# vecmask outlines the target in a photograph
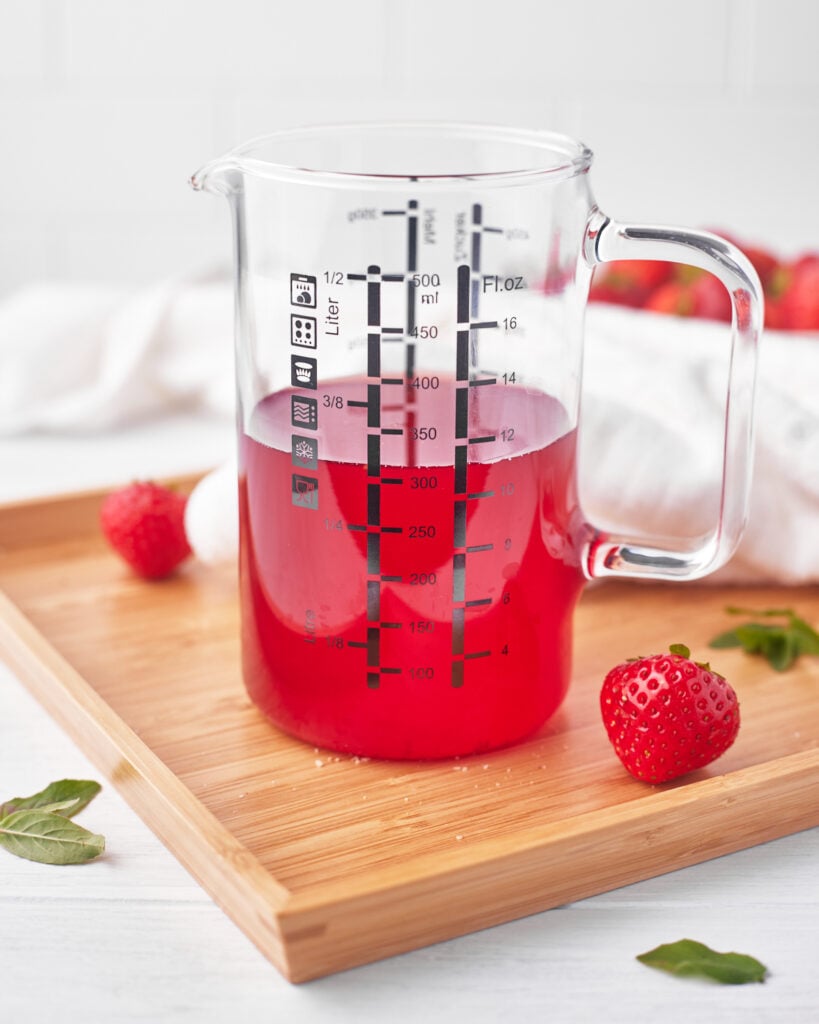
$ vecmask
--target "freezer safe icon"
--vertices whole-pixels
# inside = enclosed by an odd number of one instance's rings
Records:
[[[292,476],[292,504],[296,506],[311,509],[318,509],[318,482],[317,478],[294,473]]]
[[[297,314],[291,314],[291,344],[297,347],[315,349],[317,346],[316,318]]]
[[[318,443],[317,439],[294,434],[291,439],[292,443],[291,452],[292,461],[293,465],[303,468],[317,469],[318,465]]]
[[[295,274],[291,273],[290,277],[291,293],[291,304],[307,308],[316,308],[316,277],[311,275]]]
[[[318,425],[318,403],[316,399],[306,397],[302,397],[293,395],[291,398],[291,426],[298,428],[316,430]]]
[[[293,355],[291,358],[291,384],[295,387],[306,388],[315,390],[317,387],[317,361],[315,358]]]

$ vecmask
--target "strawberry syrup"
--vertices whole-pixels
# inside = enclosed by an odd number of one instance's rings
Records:
[[[382,407],[382,428],[378,473],[368,458],[367,410],[347,403],[366,393],[366,379],[349,379],[321,384],[315,391],[286,390],[267,397],[253,411],[240,442],[241,581],[244,678],[251,698],[282,729],[315,745],[354,754],[390,758],[434,758],[473,753],[506,745],[536,730],[559,706],[569,684],[572,612],[583,583],[577,548],[584,529],[575,490],[575,434],[556,399],[512,385],[469,388],[469,436],[493,439],[470,445],[460,521],[453,455],[455,383],[435,376],[434,386]],[[314,401],[312,426],[303,400]]]

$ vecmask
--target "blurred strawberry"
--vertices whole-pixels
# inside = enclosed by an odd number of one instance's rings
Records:
[[[720,321],[730,322],[732,315],[731,300],[727,290],[717,277],[704,271],[691,285],[691,291],[693,298],[695,316]]]
[[[655,290],[644,303],[643,308],[649,311],[687,317],[695,316],[695,297],[692,286],[674,281],[669,281]]]
[[[741,250],[749,260],[759,276],[763,291],[767,291],[774,279],[780,264],[776,257],[767,250],[759,247],[740,245]]]
[[[810,331],[819,330],[819,253],[810,253],[801,257],[788,267],[790,279],[781,296],[780,302],[783,324],[787,329]]]
[[[104,500],[100,512],[102,532],[112,547],[131,567],[135,572],[147,579],[159,579],[171,574],[191,553],[185,530],[184,514],[187,497],[159,484],[139,481],[109,493]]]
[[[590,293],[590,300],[614,303],[637,307],[642,306],[651,293],[670,279],[673,265],[667,262],[650,260],[611,261],[596,269]]]
[[[764,321],[764,327],[768,329],[781,330],[786,328],[784,313],[782,309],[781,299],[765,296]]]

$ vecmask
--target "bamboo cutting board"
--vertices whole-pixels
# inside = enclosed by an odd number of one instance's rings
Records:
[[[621,768],[604,734],[596,702],[602,677],[617,660],[684,642],[703,655],[708,638],[728,625],[724,605],[794,606],[812,622],[819,620],[819,588],[746,590],[686,585],[606,584],[587,588],[576,618],[574,678],[570,695],[558,715],[530,740],[505,751],[437,763],[369,761],[317,749],[282,735],[247,700],[239,676],[236,585],[233,571],[193,565],[175,579],[154,585],[135,579],[103,545],[96,526],[101,494],[93,493],[0,508],[0,654],[219,904],[290,980],[302,981],[562,904],[819,824],[819,659],[807,659],[784,676],[738,651],[717,652],[718,666],[740,695],[743,722],[737,743],[719,762],[680,781],[655,788],[633,780]]]

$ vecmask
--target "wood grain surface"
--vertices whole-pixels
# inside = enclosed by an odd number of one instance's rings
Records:
[[[0,653],[188,869],[284,974],[295,982],[315,977],[577,899],[819,824],[819,663],[809,658],[788,674],[775,674],[764,662],[734,651],[718,652],[718,666],[738,691],[743,723],[736,745],[717,763],[672,784],[652,788],[626,775],[605,738],[597,706],[599,686],[609,666],[625,657],[686,641],[698,655],[728,622],[725,604],[794,605],[811,621],[819,620],[819,589],[744,589],[686,585],[607,584],[588,587],[576,616],[574,683],[565,705],[540,732],[512,749],[436,763],[368,761],[307,746],[273,728],[246,698],[239,674],[236,583],[233,571],[192,564],[176,578],[156,585],[137,580],[105,547],[96,528],[99,493],[0,508]]]

